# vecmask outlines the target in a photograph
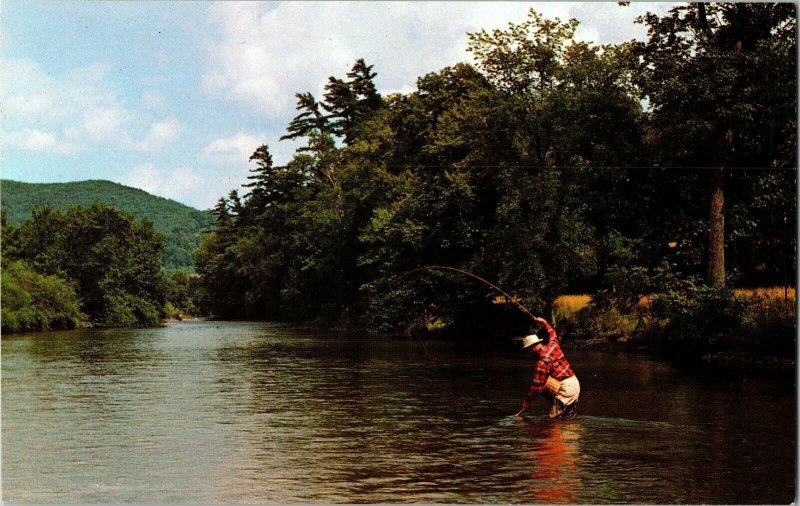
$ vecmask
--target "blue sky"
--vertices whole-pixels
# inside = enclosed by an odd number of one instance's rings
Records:
[[[577,38],[603,44],[644,37],[645,29],[631,21],[644,11],[665,12],[670,4],[635,3],[625,9],[615,3],[389,2],[103,2],[3,0],[0,4],[0,176],[30,183],[105,179],[140,188],[203,210],[212,207],[215,201],[247,180],[249,155],[262,143],[268,143],[278,163],[288,160],[297,144],[277,141],[295,113],[294,92],[309,91],[320,97],[328,75],[343,76],[357,58],[363,57],[378,72],[376,83],[382,93],[414,91],[417,77],[461,61],[469,61],[466,32],[501,27],[524,20],[530,6],[547,15],[581,20]]]

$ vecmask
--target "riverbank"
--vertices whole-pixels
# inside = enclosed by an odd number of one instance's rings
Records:
[[[698,356],[688,355],[679,356],[659,348],[656,344],[634,339],[628,339],[620,341],[611,341],[601,338],[573,340],[566,339],[562,341],[562,346],[568,353],[573,350],[606,351],[620,351],[653,357],[666,362],[708,366],[721,369],[736,369],[754,371],[771,371],[786,373],[796,370],[796,358],[783,357],[769,354],[760,354],[753,350],[736,350],[718,351]]]
[[[640,355],[667,363],[675,363],[717,368],[723,370],[737,369],[741,370],[786,373],[796,370],[796,358],[759,353],[755,350],[720,350],[700,355],[674,353],[665,349],[657,343],[638,338],[624,337],[617,339],[609,339],[605,337],[576,338],[569,333],[568,322],[562,322],[558,329],[562,334],[562,347],[567,351],[586,351],[623,352]],[[444,342],[466,341],[472,345],[478,345],[483,341],[475,336],[470,337],[449,335],[410,336],[379,333],[356,327],[332,327],[316,322],[282,322],[279,326],[284,328],[308,332],[323,332],[335,335],[361,334],[377,338],[392,338],[419,341],[426,350],[436,341]],[[77,332],[84,330],[100,331],[117,329],[127,331],[137,329],[155,329],[174,324],[203,321],[233,323],[232,321],[196,316],[185,316],[181,319],[170,318],[163,321],[161,325],[152,327],[84,327],[72,330]],[[483,344],[492,348],[516,348],[513,338],[505,338],[486,341],[484,336]],[[62,332],[62,330],[11,332],[3,332],[10,335],[21,334]],[[258,321],[252,321],[248,323],[265,323]]]
[[[607,295],[594,300],[586,294],[565,296],[556,301],[555,318],[566,347],[596,349],[621,349],[644,352],[672,362],[683,362],[715,367],[787,371],[795,369],[797,361],[797,317],[795,289],[788,287],[748,289],[715,289],[700,285],[687,284],[661,293],[642,297],[626,305]]]

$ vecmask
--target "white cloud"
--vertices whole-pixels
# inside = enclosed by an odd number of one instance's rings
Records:
[[[204,185],[204,178],[194,170],[186,167],[180,167],[163,171],[156,169],[152,163],[144,163],[136,166],[129,170],[121,179],[121,184],[141,189],[149,193],[182,202],[200,208],[206,208],[210,206],[205,205],[209,199],[214,199],[219,196],[205,195],[212,192],[216,195],[217,189],[209,185]]]
[[[182,125],[174,117],[170,116],[159,122],[155,123],[150,126],[146,135],[140,142],[132,143],[132,148],[140,151],[151,152],[162,148],[178,137],[179,134],[182,129]]]
[[[150,109],[158,110],[162,110],[166,104],[166,100],[163,94],[158,92],[147,90],[140,95],[139,103],[142,107]]]
[[[68,121],[79,122],[86,118],[104,116],[108,117],[110,111],[119,116],[124,109],[113,91],[103,82],[110,70],[109,65],[97,64],[72,70],[59,77],[55,77],[45,72],[38,63],[24,59],[1,59],[0,70],[3,76],[0,92],[4,106],[5,119],[11,123],[27,122],[54,125]]]
[[[243,109],[268,118],[284,121],[294,115],[294,93],[309,91],[320,97],[329,76],[344,76],[357,58],[363,57],[378,74],[375,82],[383,92],[412,90],[418,77],[461,61],[471,61],[466,33],[483,29],[506,28],[509,22],[519,23],[526,19],[531,6],[547,17],[576,18],[582,22],[576,34],[576,39],[604,43],[618,42],[635,37],[643,37],[646,31],[642,26],[633,24],[633,19],[646,10],[666,4],[633,4],[629,7],[619,7],[617,3],[505,2],[285,2],[276,5],[256,2],[221,2],[209,8],[209,20],[218,27],[218,40],[208,47],[209,66],[202,79],[203,87],[208,91],[240,105]]]
[[[245,165],[253,153],[258,147],[267,142],[268,136],[260,134],[251,134],[242,132],[238,132],[233,136],[216,140],[207,145],[202,152],[202,159],[219,164],[234,164]]]
[[[163,184],[163,179],[160,173],[152,164],[148,163],[136,166],[127,173],[122,180],[122,184],[141,189],[149,193],[156,194]]]
[[[164,180],[160,189],[161,195],[179,201],[188,201],[193,202],[197,192],[203,182],[203,178],[191,169],[184,167],[180,167],[170,172]]]
[[[119,105],[113,103],[112,105],[96,107],[83,113],[82,123],[72,126],[79,129],[82,125],[83,131],[91,140],[96,142],[117,140],[125,138],[123,126],[130,121],[131,116],[129,112]]]
[[[44,151],[53,152],[61,154],[70,154],[78,151],[77,146],[68,142],[59,142],[55,134],[51,132],[25,128],[21,130],[10,132],[3,135],[1,144],[3,148],[17,149],[23,151]]]
[[[36,63],[22,59],[5,59],[0,61],[0,91],[3,105],[4,121],[12,121],[18,118],[35,117],[45,123],[50,123],[73,113],[73,108],[69,107],[58,99],[59,81],[44,73]]]
[[[56,143],[55,137],[52,133],[27,129],[22,131],[12,132],[6,139],[10,144],[26,150],[39,150],[53,147]]]
[[[584,2],[571,5],[569,9],[569,17],[578,19],[581,23],[576,37],[597,43],[607,44],[611,43],[616,44],[633,39],[646,40],[647,26],[633,22],[637,17],[649,11],[662,15],[672,7],[673,3],[645,2],[632,2],[626,7],[619,6],[615,3],[601,4],[594,2]]]
[[[210,67],[203,77],[203,87],[264,116],[283,119],[295,106],[294,92],[307,91],[320,95],[329,75],[343,76],[357,58],[362,57],[379,73],[376,81],[382,89],[400,89],[415,82],[416,77],[466,59],[466,27],[498,25],[511,19],[524,19],[528,5],[513,2],[488,4],[466,3],[324,2],[281,3],[276,6],[250,2],[241,3],[226,2],[212,5],[209,15],[220,31],[221,39],[209,49]]]
[[[4,129],[19,132],[28,132],[28,140],[23,143],[19,133],[15,141],[3,143],[7,148],[32,150],[37,144],[41,149],[52,148],[62,153],[74,152],[93,144],[99,144],[111,149],[150,151],[160,148],[176,138],[181,126],[174,117],[168,117],[145,128],[152,119],[126,104],[118,95],[116,88],[109,80],[111,68],[108,64],[96,64],[71,70],[60,76],[49,75],[38,63],[24,59],[0,59],[0,102],[2,106]],[[158,97],[144,95],[144,99],[152,107]],[[47,131],[52,139],[31,134],[38,131]],[[67,143],[59,141],[54,131],[60,132]],[[141,137],[137,143],[131,139]]]

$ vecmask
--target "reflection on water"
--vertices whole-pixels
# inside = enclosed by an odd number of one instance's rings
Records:
[[[531,461],[537,464],[531,475],[529,497],[525,498],[526,502],[549,503],[575,503],[580,489],[581,481],[578,467],[579,457],[580,423],[571,422],[539,424],[534,430],[526,431],[531,444],[529,457]]]
[[[580,376],[583,389],[578,419],[570,422],[547,421],[545,403],[540,399],[524,422],[512,417],[524,395],[533,366],[526,354],[431,342],[426,351],[415,342],[295,330],[267,324],[204,322],[185,322],[160,329],[83,331],[3,337],[2,346],[2,444],[3,500],[15,502],[195,502],[259,503],[276,502],[603,503],[788,503],[795,499],[795,389],[791,380],[737,375],[704,374],[622,353],[572,352],[569,359]]]

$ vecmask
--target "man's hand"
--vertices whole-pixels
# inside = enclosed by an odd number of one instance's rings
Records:
[[[546,325],[548,323],[544,318],[538,317],[534,317],[534,321],[542,325]]]

